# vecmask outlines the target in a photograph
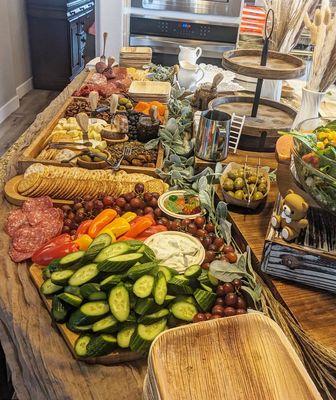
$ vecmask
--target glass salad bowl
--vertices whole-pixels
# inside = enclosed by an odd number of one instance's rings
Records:
[[[306,162],[302,156],[302,154],[294,145],[292,152],[292,159],[294,163],[296,172],[296,176],[304,190],[311,196],[320,207],[336,215],[336,177],[321,171],[320,169],[315,167],[311,162]],[[300,146],[299,150],[303,150]]]

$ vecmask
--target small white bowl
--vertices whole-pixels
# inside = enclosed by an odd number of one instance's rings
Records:
[[[175,190],[173,191],[169,191],[161,195],[158,200],[158,207],[166,214],[174,218],[183,219],[195,219],[196,217],[203,216],[206,212],[207,211],[203,210],[199,213],[195,214],[188,215],[190,214],[178,214],[173,212],[169,210],[165,207],[164,203],[167,198],[172,195],[180,196],[182,195],[189,194],[184,190]]]

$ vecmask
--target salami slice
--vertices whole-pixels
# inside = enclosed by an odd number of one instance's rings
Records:
[[[107,78],[103,75],[99,73],[94,73],[90,79],[89,84],[102,85],[108,84],[107,83]]]
[[[26,215],[21,209],[18,209],[11,211],[8,216],[7,219],[5,226],[5,230],[10,237],[14,236],[15,232],[22,226],[27,226],[28,224],[28,220]]]
[[[20,252],[11,247],[9,251],[9,254],[12,260],[13,261],[17,263],[27,260],[31,258],[34,252]]]
[[[42,196],[44,197],[33,198],[26,201],[24,203],[22,207],[23,212],[28,212],[35,211],[38,209],[43,209],[52,208],[53,204],[51,198],[47,196]]]
[[[26,253],[33,252],[43,244],[46,242],[46,238],[44,232],[38,227],[26,226],[19,228],[16,232],[12,242],[13,248],[19,252]]]

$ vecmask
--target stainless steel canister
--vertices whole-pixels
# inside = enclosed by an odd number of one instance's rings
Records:
[[[223,160],[227,157],[228,153],[229,138],[230,134],[231,117],[229,114],[216,110],[207,110],[202,112],[200,120],[198,132],[196,136],[196,156],[204,160],[210,161],[214,161],[214,162]]]

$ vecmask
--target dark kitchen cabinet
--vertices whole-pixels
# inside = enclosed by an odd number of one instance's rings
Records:
[[[27,11],[29,30],[29,35],[34,87],[39,89],[62,90],[84,67],[84,61],[83,54],[86,42],[86,32],[88,28],[95,21],[94,1],[82,0],[67,1],[63,0],[27,0]],[[95,57],[94,48],[90,56]]]

